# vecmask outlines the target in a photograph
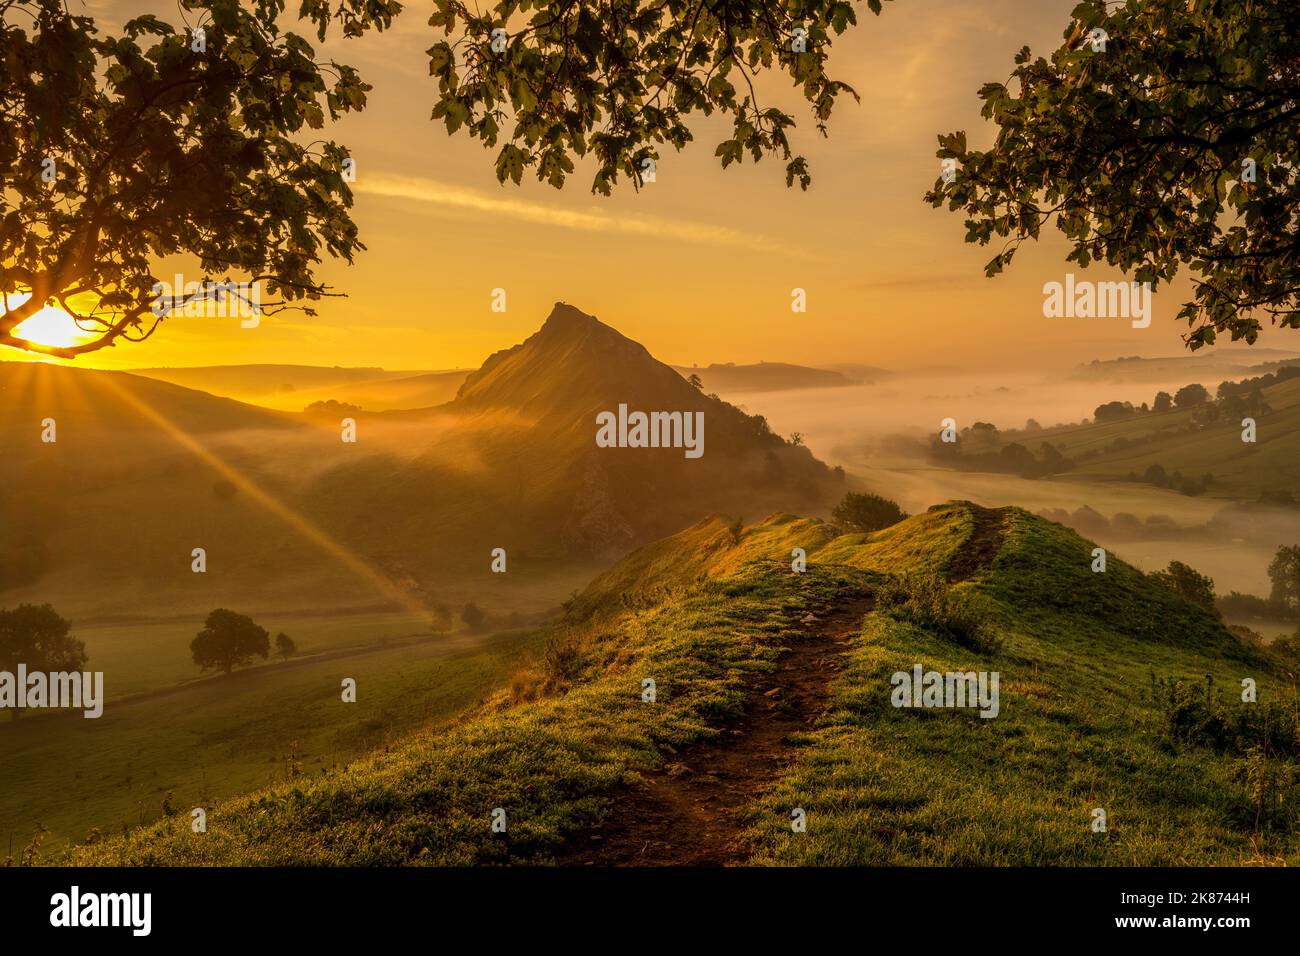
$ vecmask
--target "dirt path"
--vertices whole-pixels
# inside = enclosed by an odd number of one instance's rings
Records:
[[[741,811],[767,788],[796,751],[786,739],[795,732],[809,729],[827,706],[830,681],[843,668],[849,642],[872,604],[870,595],[858,593],[825,617],[808,623],[807,629],[778,660],[775,671],[761,676],[741,720],[724,730],[719,738],[691,746],[671,756],[663,769],[644,774],[638,786],[623,793],[602,825],[560,862],[567,865],[680,865],[687,866],[734,865],[744,863],[750,855],[742,833]]]
[[[946,573],[948,580],[953,583],[968,579],[978,571],[992,562],[1002,548],[1006,532],[1006,521],[1011,509],[1007,507],[992,509],[966,502],[972,512],[974,525],[971,535],[952,559]]]

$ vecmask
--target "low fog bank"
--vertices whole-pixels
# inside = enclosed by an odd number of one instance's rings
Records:
[[[939,431],[943,418],[954,418],[960,430],[977,422],[990,422],[1002,430],[1021,429],[1030,418],[1045,427],[1091,419],[1097,406],[1112,401],[1150,404],[1159,390],[1172,393],[1189,382],[1180,378],[1159,382],[1125,383],[1068,380],[1065,373],[974,373],[941,371],[910,375],[900,374],[873,385],[721,395],[751,413],[764,415],[775,432],[787,436],[798,431],[815,455],[833,464],[843,464],[856,447],[895,434],[933,435]],[[1213,392],[1221,378],[1217,377],[1200,382]]]

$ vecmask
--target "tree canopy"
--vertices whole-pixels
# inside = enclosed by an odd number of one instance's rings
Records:
[[[891,526],[906,518],[907,514],[893,501],[874,494],[866,493],[847,492],[839,504],[833,509],[832,518],[838,524],[857,531],[870,532]]]
[[[428,48],[430,73],[438,79],[438,99],[431,114],[454,133],[463,127],[487,147],[497,147],[497,179],[520,182],[525,168],[558,188],[574,170],[573,157],[592,155],[598,160],[592,190],[608,195],[621,175],[640,187],[665,144],[679,151],[692,141],[691,116],[721,114],[730,120],[733,134],[714,148],[723,168],[749,154],[755,162],[772,155],[784,160],[787,185],[809,186],[807,159],[793,152],[787,131],[797,123],[790,113],[765,103],[755,82],[759,74],[773,70],[790,76],[810,106],[816,127],[824,135],[837,96],[855,91],[826,72],[832,39],[858,22],[850,0],[799,0],[795,2],[678,0],[644,3],[639,0],[501,0],[483,7],[458,0],[434,0],[435,11],[428,22],[449,37]],[[868,9],[879,15],[883,0],[867,0]]]
[[[202,629],[191,642],[190,647],[193,660],[201,669],[218,668],[228,675],[235,666],[247,665],[256,655],[266,660],[270,651],[270,637],[268,632],[249,617],[226,609],[216,609],[209,614]]]
[[[1279,547],[1267,570],[1272,584],[1271,599],[1291,607],[1300,606],[1300,545]]]
[[[325,253],[349,260],[362,247],[348,211],[353,199],[344,176],[347,151],[338,144],[301,135],[365,104],[368,87],[348,65],[318,62],[308,42],[276,25],[285,0],[182,2],[181,10],[191,21],[178,28],[150,15],[133,18],[117,36],[102,36],[91,17],[71,14],[62,0],[0,0],[0,333],[0,344],[66,357],[148,337],[168,314],[194,300],[178,289],[159,300],[157,260],[177,254],[196,258],[206,280],[264,282],[271,299],[260,306],[267,313],[327,294],[313,272]],[[78,346],[52,347],[14,335],[15,327],[52,302],[96,337]],[[398,4],[347,0],[331,14],[327,3],[307,0],[302,11],[323,29],[336,21],[347,34],[387,25]]]
[[[364,247],[351,216],[347,149],[311,134],[343,114],[365,108],[369,87],[349,65],[319,61],[307,39],[279,26],[286,0],[181,0],[179,27],[152,15],[133,18],[115,35],[103,35],[91,17],[72,14],[61,0],[0,0],[0,344],[70,358],[124,341],[143,341],[175,310],[215,296],[208,283],[264,283],[271,298],[257,306],[268,315],[331,294],[315,273],[325,254],[350,261]],[[762,72],[783,72],[798,85],[823,135],[837,96],[852,90],[825,71],[831,41],[858,21],[851,0],[716,3],[709,0],[504,0],[482,7],[455,0],[434,0],[428,66],[434,80],[432,117],[494,149],[496,177],[519,184],[526,169],[558,189],[581,157],[595,157],[593,190],[608,195],[621,176],[638,188],[652,172],[660,145],[683,149],[697,119],[719,113],[731,119],[731,135],[714,149],[722,165],[774,155],[784,161],[787,184],[809,185],[808,165],[789,143],[794,116],[761,100],[755,81]],[[333,32],[350,38],[388,27],[403,7],[393,0],[302,0],[298,14],[322,41]],[[26,339],[14,330],[47,304],[57,304],[93,337],[78,345],[55,346]],[[157,260],[176,254],[196,259],[203,274],[193,290],[158,291]],[[879,14],[883,0],[867,0],[868,8]]]
[[[1137,282],[1168,283],[1186,266],[1195,292],[1177,314],[1191,329],[1183,338],[1192,350],[1214,342],[1219,332],[1254,344],[1264,316],[1281,327],[1300,328],[1300,184],[1295,161],[1300,152],[1300,6],[1268,0],[1085,0],[1074,9],[1061,46],[1045,58],[1022,47],[1008,81],[984,83],[982,115],[996,126],[995,142],[987,151],[970,147],[964,130],[939,136],[939,158],[951,162],[925,199],[966,215],[966,242],[999,246],[985,273],[995,275],[1011,262],[1019,246],[1053,221],[1073,246],[1067,258],[1085,267],[1095,261],[1119,268]]]
[[[0,609],[0,670],[14,671],[20,662],[30,669],[57,672],[82,670],[87,660],[83,642],[70,635],[70,625],[50,604],[38,605],[21,604],[12,609]]]

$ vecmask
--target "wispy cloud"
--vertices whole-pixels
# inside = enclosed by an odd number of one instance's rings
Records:
[[[564,209],[513,197],[494,197],[477,191],[424,178],[379,174],[372,174],[356,184],[360,193],[401,199],[466,210],[548,226],[590,232],[645,236],[696,243],[771,251],[794,257],[807,258],[807,251],[791,247],[765,236],[724,226],[679,219]]]
[[[981,271],[975,274],[946,276],[937,274],[921,275],[906,275],[876,280],[861,281],[853,283],[853,288],[875,290],[900,290],[912,292],[923,292],[928,291],[939,292],[946,289],[978,287],[987,280]]]

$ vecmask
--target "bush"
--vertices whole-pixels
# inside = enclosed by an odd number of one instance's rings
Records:
[[[893,501],[873,494],[864,494],[848,492],[832,512],[832,518],[838,524],[861,532],[871,532],[891,526],[906,518],[907,514]]]
[[[1269,653],[1282,663],[1283,667],[1287,669],[1292,673],[1300,672],[1300,628],[1295,633],[1289,636],[1276,638],[1268,647]]]
[[[1218,611],[1216,605],[1213,580],[1185,564],[1176,560],[1170,562],[1166,571],[1153,572],[1150,577],[1159,583],[1169,588],[1188,600],[1217,615]]]
[[[737,546],[740,542],[743,534],[744,524],[743,518],[737,518],[728,523],[727,529],[731,547]]]
[[[1244,756],[1254,747],[1258,746],[1273,754],[1290,757],[1300,756],[1300,725],[1294,712],[1277,703],[1224,703],[1216,692],[1214,681],[1208,677],[1201,687],[1173,678],[1161,679],[1151,674],[1153,698],[1160,710],[1164,725],[1163,732],[1168,741],[1194,746],[1209,747],[1220,753]]]
[[[994,653],[1001,647],[1001,638],[992,630],[987,614],[969,593],[953,590],[940,578],[928,574],[888,578],[877,590],[877,606],[897,619],[909,622],[924,630],[969,649],[986,654]]]

